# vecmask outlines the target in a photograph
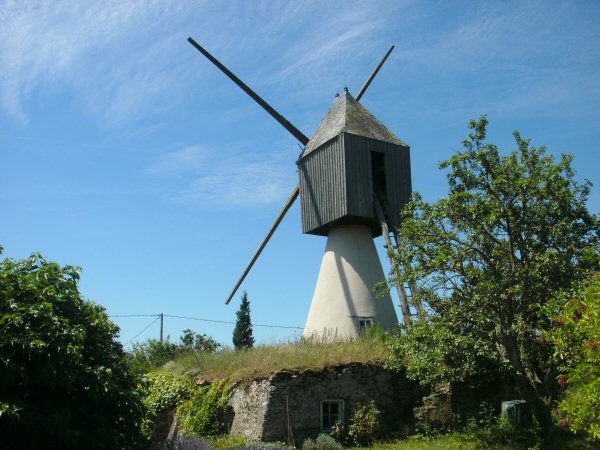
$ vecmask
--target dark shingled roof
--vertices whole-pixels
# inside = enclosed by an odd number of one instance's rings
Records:
[[[335,99],[325,118],[321,123],[317,130],[307,144],[300,158],[301,159],[326,142],[343,132],[384,141],[399,145],[408,146],[382,124],[381,122],[359,103],[346,91],[341,95]]]

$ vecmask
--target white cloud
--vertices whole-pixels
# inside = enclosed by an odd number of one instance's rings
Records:
[[[0,17],[0,75],[2,82],[0,89],[0,105],[4,111],[22,122],[27,122],[26,104],[31,97],[44,91],[64,89],[76,98],[81,98],[89,111],[110,122],[116,122],[140,113],[149,100],[159,97],[167,99],[168,88],[181,80],[187,71],[179,70],[173,50],[167,51],[175,37],[168,34],[152,34],[160,24],[182,14],[180,4],[157,1],[133,2],[113,0],[101,2],[55,1],[51,2],[9,2],[4,5]]]
[[[281,201],[288,195],[297,183],[292,157],[280,151],[251,153],[230,148],[220,148],[218,151],[201,146],[190,146],[160,157],[145,169],[147,174],[161,178],[162,182],[168,184],[168,198],[173,201],[187,205],[220,208],[232,207],[251,208]]]
[[[197,145],[183,148],[160,157],[145,169],[146,173],[151,175],[166,176],[170,176],[183,174],[191,172],[192,173],[202,170],[203,166],[207,164],[210,159],[210,149]]]

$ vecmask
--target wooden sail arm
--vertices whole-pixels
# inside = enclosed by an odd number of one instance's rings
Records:
[[[358,103],[361,98],[366,91],[373,80],[395,47],[396,46],[392,45],[370,76],[364,84],[355,98]]]
[[[265,237],[261,243],[253,256],[239,279],[224,304],[229,304],[235,294],[258,258],[288,211],[298,196],[299,194],[299,186],[297,186],[292,193]]]
[[[305,135],[283,116],[278,112],[247,85],[234,74],[211,54],[193,39],[188,36],[188,41],[192,45],[236,84],[264,109],[299,141],[304,145],[308,144],[309,138]]]

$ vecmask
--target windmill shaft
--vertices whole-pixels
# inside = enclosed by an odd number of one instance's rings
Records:
[[[249,272],[260,255],[288,211],[298,196],[299,194],[299,185],[297,185],[279,214],[277,218],[252,258],[238,281],[224,304],[229,304],[229,303],[235,294]]]
[[[392,45],[381,61],[360,90],[356,97],[356,100],[359,101],[383,65],[395,47],[396,46]]]
[[[308,144],[309,139],[283,116],[274,109],[270,105],[219,61],[193,39],[188,36],[188,41],[210,61],[252,98],[299,141],[304,145]]]

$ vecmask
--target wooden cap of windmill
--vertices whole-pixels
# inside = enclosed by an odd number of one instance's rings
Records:
[[[369,226],[374,237],[381,235],[381,225],[374,211],[374,193],[383,199],[391,226],[398,225],[401,208],[408,202],[411,192],[410,147],[387,128],[345,89],[343,94],[337,96],[321,124],[307,144],[298,161],[303,233],[326,236],[332,227],[344,224],[363,224]]]

